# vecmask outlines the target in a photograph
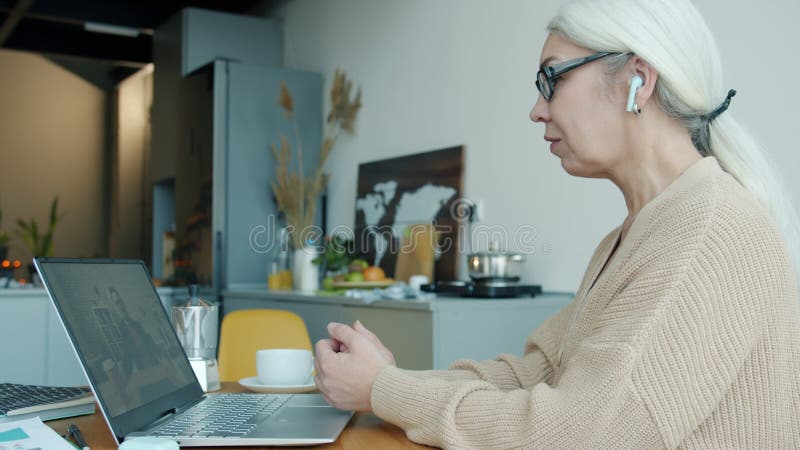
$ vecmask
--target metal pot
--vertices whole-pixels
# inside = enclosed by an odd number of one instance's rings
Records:
[[[489,252],[485,253],[476,253],[467,255],[468,260],[469,276],[473,281],[498,280],[518,281],[522,271],[522,265],[524,261],[524,257],[519,254],[496,252]]]

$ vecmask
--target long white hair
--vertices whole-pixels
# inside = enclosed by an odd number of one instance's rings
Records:
[[[758,199],[771,214],[781,230],[793,262],[796,276],[800,271],[800,227],[796,211],[776,172],[771,166],[761,145],[733,117],[729,109],[709,124],[704,117],[724,101],[728,91],[723,84],[721,57],[714,38],[704,19],[689,0],[578,0],[563,6],[548,25],[548,31],[562,35],[579,46],[599,51],[628,52],[638,55],[654,67],[659,75],[656,87],[658,101],[667,113],[685,123],[698,150],[703,154],[715,156],[722,167]],[[628,58],[607,58],[611,73],[623,67]]]

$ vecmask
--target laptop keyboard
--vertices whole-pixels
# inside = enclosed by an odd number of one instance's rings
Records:
[[[5,383],[0,383],[0,415],[3,415],[10,411],[32,406],[62,402],[80,397],[90,392],[89,388],[71,387],[59,387]]]
[[[152,436],[176,438],[197,437],[244,437],[270,416],[290,399],[293,395],[247,394],[217,394],[205,402],[190,409],[180,416],[151,433]]]

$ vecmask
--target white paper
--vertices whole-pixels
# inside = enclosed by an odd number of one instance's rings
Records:
[[[43,423],[38,417],[17,421],[0,423],[0,450],[74,450],[74,447],[66,441],[48,426]]]

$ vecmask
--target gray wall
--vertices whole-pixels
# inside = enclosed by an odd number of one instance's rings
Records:
[[[150,115],[153,93],[153,66],[149,65],[121,82],[116,89],[116,98],[115,141],[112,149],[109,256],[117,258],[147,258],[151,250],[149,223],[151,200],[151,185],[149,181],[151,128]]]
[[[543,126],[529,122],[528,114],[538,95],[533,83],[547,21],[566,0],[541,1],[423,0],[386,1],[362,0],[292,0],[277,13],[285,22],[285,66],[320,72],[326,76],[326,93],[335,68],[342,68],[364,89],[363,106],[354,137],[343,136],[330,157],[329,224],[353,224],[357,163],[461,144],[466,144],[465,195],[486,201],[484,225],[498,225],[513,230],[527,223],[537,228],[536,253],[528,258],[525,277],[551,290],[574,291],[592,252],[603,235],[623,221],[626,211],[622,197],[609,181],[572,178],[563,171],[543,140]],[[800,165],[800,153],[795,148],[795,109],[800,100],[800,91],[793,89],[800,62],[794,57],[800,19],[800,2],[789,0],[762,2],[698,0],[697,4],[719,41],[729,86],[739,91],[729,111],[764,141],[791,188],[795,201],[800,200],[800,182],[792,170]]]
[[[105,92],[44,58],[29,53],[0,50],[0,167],[0,207],[4,212],[3,229],[9,231],[16,228],[16,218],[35,218],[40,225],[47,225],[50,201],[57,194],[60,198],[60,210],[66,213],[56,231],[54,250],[57,256],[91,256],[105,253],[107,240],[105,218],[108,214],[105,198],[107,138],[106,128],[108,96]],[[10,256],[29,261],[31,255],[16,237],[12,242]]]

